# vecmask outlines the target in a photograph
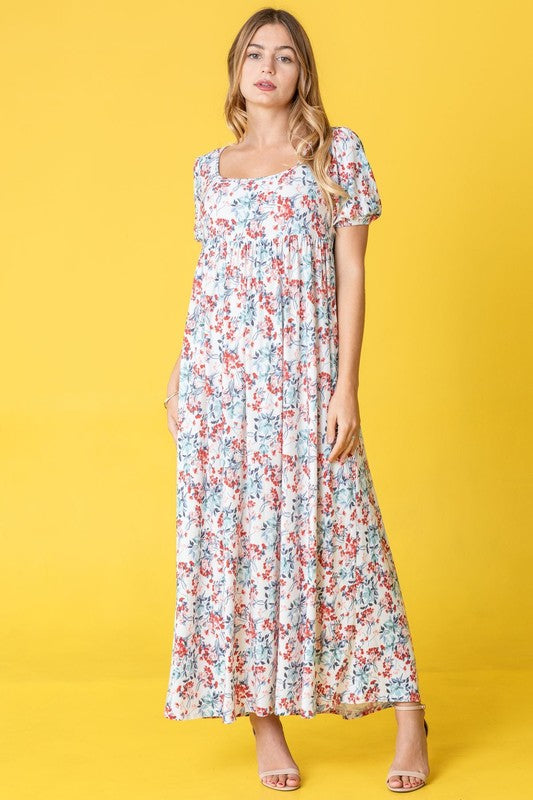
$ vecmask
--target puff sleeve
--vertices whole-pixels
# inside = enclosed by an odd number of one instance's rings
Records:
[[[334,180],[349,193],[349,198],[336,196],[336,209],[333,223],[335,228],[356,225],[368,224],[381,215],[382,208],[379,194],[372,170],[365,153],[362,141],[354,131],[347,127],[340,126],[336,129],[333,144]]]
[[[194,213],[194,238],[199,242],[203,242],[203,228],[202,224],[203,208],[202,209],[203,182],[201,170],[201,158],[200,156],[194,161],[193,174]]]

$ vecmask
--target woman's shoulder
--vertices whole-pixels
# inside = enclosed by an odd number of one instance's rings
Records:
[[[205,153],[200,153],[200,155],[195,157],[193,167],[194,179],[196,183],[203,185],[217,175],[218,167],[218,155],[221,148],[217,147],[213,150],[209,150]]]
[[[360,147],[362,143],[360,138],[356,132],[351,128],[347,126],[332,126],[331,129],[332,139],[332,143],[335,150],[341,150],[344,148],[355,148]]]
[[[214,148],[195,157],[193,167],[195,176],[198,177],[207,176],[218,162],[218,154],[221,148]]]
[[[352,169],[354,165],[359,164],[364,161],[366,157],[362,140],[356,132],[351,128],[347,126],[334,126],[331,130],[331,141],[330,150],[332,157],[333,168],[338,170],[347,169]]]

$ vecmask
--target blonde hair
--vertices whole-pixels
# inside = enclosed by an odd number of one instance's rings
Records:
[[[254,13],[242,26],[230,47],[227,60],[229,86],[224,106],[224,113],[228,127],[234,132],[239,143],[244,137],[247,127],[246,101],[240,90],[239,83],[247,47],[258,28],[266,24],[283,23],[291,37],[300,69],[296,91],[292,101],[289,117],[289,140],[297,152],[299,159],[310,167],[313,172],[328,208],[331,228],[333,224],[334,203],[333,196],[349,197],[348,193],[329,177],[328,170],[331,159],[330,147],[332,139],[331,128],[320,95],[316,65],[310,41],[304,29],[293,15],[283,10],[271,8],[263,8]]]

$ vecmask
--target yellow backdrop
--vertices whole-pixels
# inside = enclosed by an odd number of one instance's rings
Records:
[[[172,759],[172,779],[178,787],[177,725],[162,717],[170,659],[175,589],[175,449],[162,404],[170,371],[179,353],[199,243],[193,240],[192,164],[197,155],[234,140],[223,119],[227,50],[239,26],[261,4],[98,2],[6,3],[2,10],[2,338],[3,592],[2,613],[4,682],[19,743],[18,764],[30,721],[42,732],[61,715],[65,748],[77,726],[90,724],[99,697],[99,724],[124,712],[129,732],[150,721]],[[304,1],[285,6],[307,27],[317,58],[322,95],[331,125],[350,125],[362,139],[383,201],[383,216],[369,227],[366,324],[360,376],[360,408],[369,462],[406,603],[425,700],[447,711],[460,686],[486,684],[479,702],[522,701],[522,681],[515,671],[533,668],[531,612],[531,322],[532,254],[529,62],[530,32],[524,4],[395,2],[364,3]],[[99,778],[47,783],[92,793]],[[255,789],[253,761],[243,760],[238,773]],[[382,795],[386,757],[370,783]],[[373,715],[362,726],[384,725],[384,715]],[[343,734],[347,723],[322,720]],[[182,730],[205,732],[200,720]],[[124,767],[136,748],[122,753]],[[11,788],[22,785],[13,771]]]

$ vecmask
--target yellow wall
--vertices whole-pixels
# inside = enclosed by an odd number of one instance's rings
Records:
[[[260,3],[203,4],[99,2],[70,4],[33,2],[3,6],[0,55],[2,76],[2,388],[0,413],[3,476],[2,625],[7,676],[89,678],[99,675],[159,676],[162,713],[170,658],[174,603],[175,448],[162,403],[169,374],[179,352],[198,245],[193,238],[192,164],[196,155],[234,140],[223,119],[227,50],[239,26]],[[531,504],[531,335],[532,239],[530,178],[531,104],[526,73],[530,34],[522,3],[324,3],[308,0],[287,6],[305,25],[315,49],[324,101],[331,124],[351,126],[363,140],[382,197],[383,216],[371,225],[367,261],[367,317],[360,378],[361,417],[372,475],[404,592],[420,670],[531,667]]]

